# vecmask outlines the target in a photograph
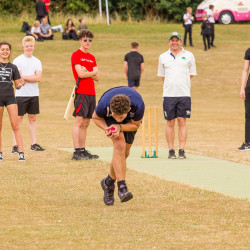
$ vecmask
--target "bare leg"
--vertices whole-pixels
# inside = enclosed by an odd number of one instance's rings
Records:
[[[85,146],[86,137],[87,133],[87,129],[89,125],[90,121],[90,119],[85,119],[82,117],[76,116],[75,121],[73,128],[73,140],[74,148],[84,148]]]
[[[15,138],[18,146],[18,150],[19,152],[23,152],[23,143],[21,131],[18,122],[18,111],[17,106],[16,104],[12,104],[7,106],[7,111],[8,111],[11,124],[13,132],[14,132]]]
[[[18,123],[20,128],[21,128],[21,124],[23,120],[23,116],[18,116]],[[14,133],[13,134],[14,145],[18,145],[17,144]]]
[[[1,141],[1,137],[2,125],[2,121],[4,109],[4,107],[0,107],[0,152],[2,152],[2,150],[1,145],[2,147]]]
[[[36,132],[36,115],[34,114],[28,114],[29,126],[29,131],[31,139],[31,145],[35,144],[37,143]]]
[[[172,120],[168,121],[167,121],[165,133],[166,133],[166,139],[168,144],[169,150],[174,149],[174,143],[175,133],[174,129],[175,123],[175,119]]]
[[[178,122],[179,129],[178,133],[179,139],[179,149],[184,149],[186,143],[187,137],[187,133],[186,118],[180,117],[177,118]]]

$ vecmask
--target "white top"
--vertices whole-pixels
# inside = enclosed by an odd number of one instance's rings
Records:
[[[41,31],[40,26],[38,27],[34,27],[34,25],[31,29],[31,33],[40,33]]]
[[[33,56],[30,58],[27,57],[22,54],[13,60],[13,64],[15,64],[23,76],[29,76],[34,75],[35,72],[39,70],[40,71],[42,71],[42,65],[40,60]],[[38,82],[34,83],[28,82],[26,82],[24,86],[23,86],[18,90],[16,90],[15,96],[29,97],[32,96],[39,96],[39,93]]]
[[[188,13],[186,13],[185,15],[184,13],[183,20],[188,19],[187,22],[184,22],[185,25],[192,24],[191,15]]]
[[[190,75],[197,75],[196,71],[195,58],[191,52],[187,51],[182,48],[182,51],[174,58],[173,54],[171,53],[170,49],[166,52],[160,55],[159,59],[158,70],[158,76],[165,77],[163,89],[163,97],[190,97],[191,95],[190,91],[191,85]]]
[[[214,12],[210,9],[208,9],[207,12],[208,19],[210,23],[215,23],[215,21],[214,16],[209,16],[214,14]]]

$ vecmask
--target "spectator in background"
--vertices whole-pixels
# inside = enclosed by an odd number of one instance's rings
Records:
[[[76,32],[74,24],[72,20],[73,19],[68,19],[66,24],[65,27],[65,31],[63,35],[63,39],[70,39],[79,40],[77,35]]]
[[[79,31],[83,29],[88,29],[87,25],[85,24],[85,20],[83,19],[79,19],[80,25],[79,25],[77,30]]]
[[[190,7],[187,8],[187,13],[183,16],[185,32],[184,37],[184,45],[183,45],[185,48],[186,44],[187,35],[189,32],[189,42],[191,47],[193,47],[192,38],[192,26],[194,18],[192,15],[192,8]]]
[[[47,14],[48,19],[48,23],[51,25],[49,17],[49,9],[51,2],[50,4],[50,0],[43,0],[44,4],[45,3]]]
[[[37,0],[36,7],[36,13],[37,15],[36,20],[39,20],[41,24],[41,22],[42,18],[48,15],[48,12],[47,14],[45,3],[44,4],[43,0]]]
[[[216,46],[214,44],[215,33],[214,30],[215,19],[214,17],[218,12],[219,11],[214,12],[214,5],[209,5],[209,10],[207,12],[207,16],[208,20],[211,24],[212,31],[211,34],[211,39],[210,46],[215,48]]]
[[[133,88],[137,91],[140,84],[140,80],[141,74],[144,70],[144,61],[143,56],[139,53],[138,52],[139,47],[139,43],[135,42],[132,42],[131,45],[131,52],[130,52],[125,55],[124,64],[124,71],[128,81],[128,86]]]
[[[40,24],[39,20],[35,20],[35,21],[31,29],[30,34],[31,35],[38,41],[42,42],[43,41],[44,41],[42,37],[41,29],[40,28]],[[27,35],[29,35],[28,33]]]
[[[47,17],[43,17],[42,20],[42,22],[40,26],[41,31],[41,35],[44,40],[53,40],[53,36],[51,27],[47,22]]]
[[[209,22],[207,18],[207,14],[204,13],[202,16],[203,20],[201,27],[201,35],[203,36],[204,50],[205,51],[207,51],[207,48],[210,49],[210,39],[212,31],[211,23]],[[207,39],[207,44],[206,42]]]

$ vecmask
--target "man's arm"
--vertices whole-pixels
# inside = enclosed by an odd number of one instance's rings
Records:
[[[92,69],[98,73],[90,78],[94,79],[92,80],[99,81],[99,73],[97,67],[93,67],[94,68]]]
[[[90,78],[88,77],[92,78],[94,76],[98,75],[97,67],[94,67],[92,72],[91,70],[90,72],[82,69],[82,66],[78,64],[75,64],[74,66],[76,71],[78,75],[78,77],[83,78]]]
[[[95,111],[94,112],[92,116],[93,122],[99,127],[105,131],[108,127],[106,121],[102,118],[98,117]]]
[[[141,65],[141,74],[144,70],[144,63],[145,62],[141,63],[140,67]]]
[[[118,125],[120,126],[120,131],[123,131],[121,132],[126,131],[124,132],[134,131],[138,130],[138,129],[140,126],[142,119],[138,121],[131,120],[131,123],[122,124]]]
[[[244,100],[245,100],[245,85],[247,81],[248,74],[250,63],[250,61],[249,60],[245,60],[242,74],[241,87],[240,93],[240,97]]]
[[[34,75],[27,76],[23,76],[21,72],[22,71],[19,71],[22,78],[25,82],[29,82],[33,83],[40,82],[42,77],[42,72],[41,70],[37,70]]]
[[[126,61],[124,61],[124,72],[126,76],[126,78],[128,78],[127,74],[128,70],[128,62]]]

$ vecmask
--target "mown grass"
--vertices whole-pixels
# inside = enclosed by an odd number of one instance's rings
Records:
[[[55,40],[36,44],[35,56],[42,60],[43,68],[43,76],[40,86],[40,99],[41,113],[38,117],[38,142],[47,149],[44,153],[29,152],[30,143],[26,116],[22,128],[27,162],[19,164],[16,156],[11,155],[12,141],[12,134],[6,111],[4,117],[2,137],[4,160],[0,165],[0,248],[5,249],[31,249],[35,248],[48,249],[142,249],[184,248],[191,249],[197,248],[212,249],[247,249],[249,245],[249,201],[236,199],[129,170],[127,176],[127,182],[135,198],[126,204],[120,204],[116,195],[115,207],[105,207],[102,200],[102,192],[99,185],[100,181],[107,173],[109,163],[100,161],[72,162],[70,153],[59,151],[60,147],[72,147],[72,134],[73,117],[68,122],[62,119],[68,99],[74,84],[70,63],[71,53],[80,47],[78,42],[61,40],[61,33],[55,33]],[[188,122],[189,134],[187,144],[187,154],[191,152],[250,164],[249,152],[237,152],[236,148],[242,143],[244,136],[244,109],[239,94],[244,53],[249,44],[249,24],[224,26],[216,25],[216,42],[217,48],[203,53],[200,32],[200,24],[194,24],[194,48],[186,48],[194,53],[196,59],[198,76],[192,80],[192,117]],[[171,31],[177,30],[183,34],[183,29],[180,24],[123,23],[109,26],[86,22],[96,35],[90,51],[96,56],[101,79],[96,85],[97,99],[109,88],[119,85],[126,85],[123,69],[123,57],[129,51],[130,43],[135,40],[140,42],[140,51],[144,56],[146,69],[142,77],[140,91],[147,105],[157,105],[159,110],[159,142],[161,146],[166,146],[164,135],[165,122],[161,114],[162,98],[162,80],[156,76],[159,55],[168,49],[167,37]],[[22,52],[21,41],[24,34],[20,32],[22,20],[15,22],[11,20],[0,20],[0,40],[9,41],[13,47],[12,60]],[[103,136],[103,132],[91,123],[88,133],[87,146],[111,146],[111,142]],[[135,141],[135,145],[140,145],[140,130]],[[52,19],[53,24],[63,23]]]

